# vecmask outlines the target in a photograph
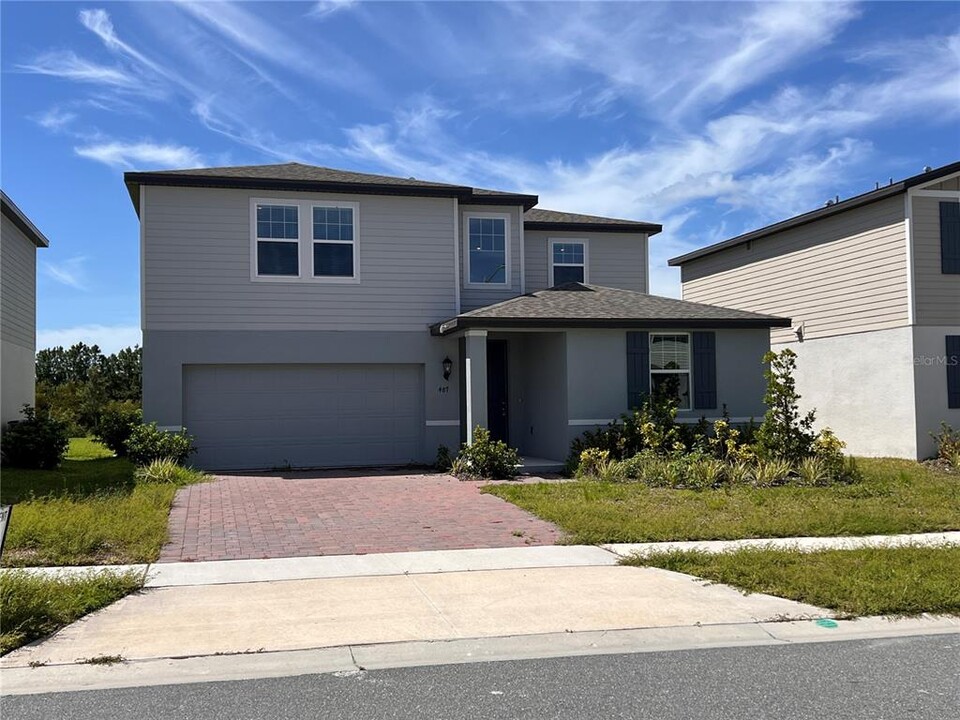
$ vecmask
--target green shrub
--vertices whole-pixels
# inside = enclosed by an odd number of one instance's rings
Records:
[[[0,438],[0,450],[4,464],[13,467],[40,469],[51,469],[60,466],[69,443],[66,424],[52,418],[46,413],[38,414],[34,408],[25,404],[21,410],[24,420],[11,422]]]
[[[208,479],[202,472],[180,465],[168,458],[151,461],[149,464],[137,468],[134,472],[134,478],[137,483],[145,483],[183,485],[193,484]]]
[[[154,422],[135,426],[126,442],[127,455],[132,462],[140,466],[146,465],[155,460],[169,459],[175,463],[182,465],[196,449],[193,445],[193,439],[184,429],[177,432],[170,432],[159,429]]]
[[[452,474],[462,478],[507,479],[514,477],[521,463],[518,451],[510,447],[503,441],[491,439],[489,431],[479,425],[474,431],[474,442],[470,445],[464,444],[451,468]]]
[[[114,452],[119,457],[124,457],[127,453],[126,443],[135,427],[142,424],[142,412],[138,404],[132,401],[111,401],[104,406],[100,415],[99,427],[96,436],[97,440]]]
[[[434,467],[436,471],[445,473],[451,470],[453,463],[453,456],[452,458],[449,448],[442,444],[438,446]]]
[[[938,433],[931,433],[937,445],[938,459],[944,460],[955,470],[960,471],[960,431],[956,431],[949,425],[945,422],[942,422]]]
[[[767,366],[763,372],[768,386],[763,400],[768,408],[763,421],[757,431],[756,442],[758,454],[764,457],[780,459],[795,464],[812,455],[816,436],[812,429],[815,418],[814,410],[801,416],[798,403],[801,397],[796,390],[796,384],[793,376],[796,369],[796,353],[789,349],[785,349],[778,353],[770,351],[764,355],[763,361]]]
[[[753,473],[753,483],[758,487],[770,487],[787,483],[789,479],[792,468],[790,463],[783,459],[774,458],[763,460],[759,460],[754,464]]]

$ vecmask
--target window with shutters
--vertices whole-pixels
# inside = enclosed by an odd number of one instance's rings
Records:
[[[941,249],[941,270],[943,274],[960,274],[960,202],[940,202],[940,227]]]
[[[652,395],[656,398],[671,398],[677,401],[678,410],[691,410],[691,368],[690,335],[686,333],[651,333],[649,337],[650,357],[650,387]]]

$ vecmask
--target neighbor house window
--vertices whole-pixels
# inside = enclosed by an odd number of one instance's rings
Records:
[[[946,274],[960,274],[960,203],[953,201],[939,203],[940,217],[941,259],[941,273]]]
[[[678,409],[686,410],[691,408],[691,376],[690,335],[683,333],[660,334],[650,333],[650,353],[651,393],[656,398],[674,399],[678,404]]]
[[[508,247],[509,243],[508,216],[495,216],[483,215],[468,217],[467,228],[468,268],[468,283],[479,285],[504,285],[508,283]]]
[[[299,276],[299,218],[297,205],[280,205],[256,204],[256,258],[257,274],[261,276],[284,276],[295,277]]]
[[[312,206],[313,222],[313,241],[312,245],[313,273],[314,277],[354,277],[354,210],[350,207],[328,206]]]
[[[572,282],[581,283],[587,282],[586,259],[586,241],[564,241],[550,240],[550,252],[551,285],[554,286]]]

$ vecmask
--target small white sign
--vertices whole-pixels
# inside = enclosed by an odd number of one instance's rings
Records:
[[[2,555],[3,546],[4,544],[10,517],[12,510],[12,506],[2,505],[4,506],[0,506],[0,555]]]

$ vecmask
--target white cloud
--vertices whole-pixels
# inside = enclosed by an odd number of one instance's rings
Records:
[[[157,168],[185,168],[200,167],[205,165],[203,158],[194,148],[178,145],[164,145],[147,142],[128,143],[116,141],[110,141],[97,144],[75,147],[74,151],[78,156],[97,161],[113,167],[126,168],[148,167]]]
[[[76,256],[59,263],[43,262],[41,266],[45,274],[58,282],[78,290],[87,290],[85,265],[87,258],[83,256]]]
[[[42,127],[49,130],[55,131],[61,130],[72,123],[77,117],[76,113],[62,110],[58,107],[53,107],[44,112],[34,115],[31,119]]]
[[[321,19],[325,18],[335,13],[351,8],[357,4],[359,0],[322,0],[315,2],[308,15]]]
[[[80,342],[90,345],[98,345],[104,354],[111,354],[128,347],[142,344],[141,330],[138,326],[124,325],[109,326],[96,324],[92,324],[56,329],[38,329],[37,336],[37,350],[61,346],[68,347]]]
[[[53,76],[80,82],[99,84],[131,91],[141,90],[139,80],[121,68],[98,64],[80,57],[71,51],[56,51],[40,55],[31,63],[16,66],[23,72]]]

